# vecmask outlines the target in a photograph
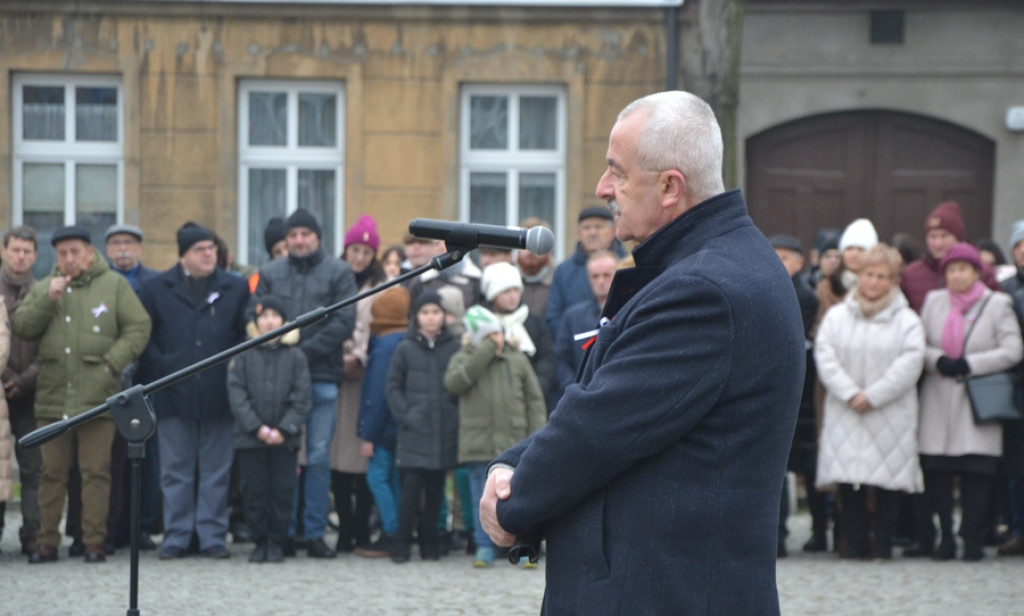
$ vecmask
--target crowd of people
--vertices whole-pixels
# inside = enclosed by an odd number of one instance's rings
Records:
[[[303,549],[311,558],[333,558],[340,551],[407,562],[418,542],[418,556],[429,561],[458,548],[469,552],[476,567],[489,567],[502,552],[480,528],[478,508],[489,461],[542,426],[577,367],[580,343],[553,337],[545,319],[564,320],[560,312],[589,314],[603,301],[624,249],[615,238],[612,212],[602,207],[585,209],[579,217],[579,246],[574,256],[557,267],[548,255],[482,247],[478,258],[404,281],[149,396],[158,421],[144,460],[140,547],[166,560],[197,554],[213,559],[230,558],[227,542],[252,543],[251,562],[279,562]],[[13,441],[40,427],[95,407],[123,388],[156,380],[273,329],[303,314],[389,282],[446,251],[443,242],[407,236],[403,245],[383,249],[374,218],[364,214],[346,233],[340,259],[323,253],[321,224],[311,212],[301,209],[269,223],[263,233],[269,262],[257,271],[233,265],[225,243],[211,230],[189,221],[177,231],[179,263],[161,273],[142,265],[143,232],[137,226],[115,225],[106,231],[103,247],[94,246],[90,230],[72,224],[52,234],[58,263],[50,275],[37,281],[31,272],[38,252],[36,232],[26,226],[11,229],[3,237],[0,289],[3,293],[0,346],[5,391],[0,469],[0,502],[11,498],[11,457],[16,454],[21,485],[21,550],[31,564],[57,561],[64,536],[72,538],[66,554],[96,564],[129,544],[127,446],[107,414],[36,448],[12,450]],[[330,524],[339,532],[333,546],[324,541]],[[577,316],[565,332],[571,338],[582,321]]]
[[[478,259],[410,279],[150,396],[158,421],[144,464],[141,548],[159,550],[159,559],[230,557],[226,542],[252,542],[251,562],[279,562],[303,549],[310,558],[333,558],[340,551],[407,562],[415,552],[427,561],[464,548],[477,568],[490,566],[502,553],[481,526],[479,510],[491,461],[541,427],[577,374],[610,293],[613,276],[632,259],[616,236],[613,210],[600,206],[581,210],[576,251],[557,266],[547,255],[482,247]],[[1009,239],[1014,264],[1007,266],[995,242],[967,243],[960,207],[948,201],[926,217],[923,254],[917,257],[911,233],[881,244],[871,220],[855,219],[842,232],[822,230],[807,256],[798,238],[782,234],[768,239],[792,280],[802,316],[808,369],[788,468],[802,477],[814,527],[804,551],[836,550],[841,558],[892,559],[895,545],[907,556],[957,557],[953,514],[958,493],[963,560],[980,561],[984,544],[998,543],[1000,555],[1024,554],[1024,430],[1016,423],[976,423],[964,385],[965,378],[1015,369],[1021,361],[1024,314],[1024,220]],[[293,318],[387,283],[446,251],[443,242],[412,237],[383,251],[375,220],[364,214],[346,233],[340,259],[324,253],[319,220],[302,208],[264,229],[269,263],[255,272],[232,266],[224,242],[212,231],[189,221],[178,230],[179,263],[162,273],[141,265],[143,231],[127,224],[108,229],[102,254],[86,228],[66,226],[52,235],[58,265],[44,280],[32,278],[38,240],[30,227],[14,227],[3,236],[0,272],[0,350],[5,398],[0,400],[0,417],[15,437],[102,403],[123,387],[153,381],[254,337],[269,333]],[[11,498],[10,455],[16,455],[21,479],[21,550],[33,564],[57,560],[63,532],[73,540],[66,554],[97,563],[128,544],[125,441],[107,415],[34,449],[0,448],[0,502]],[[786,556],[787,483],[780,499],[778,557]],[[333,547],[324,540],[334,508],[338,538]]]
[[[789,463],[790,470],[804,478],[812,521],[812,536],[802,549],[808,552],[828,551],[830,526],[833,548],[843,559],[891,559],[898,545],[904,556],[975,562],[983,559],[985,545],[998,546],[998,555],[1023,555],[1024,471],[1020,459],[1024,444],[1020,421],[982,421],[971,406],[986,402],[968,398],[967,379],[1004,372],[1018,374],[1024,354],[1021,333],[1024,320],[1024,220],[1014,226],[1010,242],[1015,265],[1008,267],[997,244],[989,240],[967,243],[961,207],[953,201],[938,205],[924,220],[924,249],[919,256],[911,235],[900,233],[891,246],[880,242],[873,223],[865,218],[853,221],[840,233],[829,229],[818,233],[807,268],[799,239],[781,234],[769,239],[792,277],[803,314],[808,360],[801,410]],[[777,556],[787,556],[785,517],[789,498],[784,487]],[[954,509],[959,494],[960,526],[954,529]]]

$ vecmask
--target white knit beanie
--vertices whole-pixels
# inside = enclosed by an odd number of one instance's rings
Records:
[[[849,247],[859,247],[866,251],[867,250],[878,244],[878,236],[876,230],[871,221],[865,218],[860,218],[852,222],[847,226],[842,235],[839,242],[839,247],[840,253]]]
[[[495,297],[504,291],[512,288],[523,289],[522,277],[519,270],[509,263],[503,262],[498,262],[487,266],[483,271],[481,278],[481,287],[485,297],[489,301],[493,301]]]
[[[1018,243],[1024,239],[1024,220],[1021,220],[1014,223],[1009,245],[1011,252]]]
[[[475,347],[479,345],[482,340],[490,334],[503,331],[501,323],[495,314],[480,305],[475,305],[467,310],[463,320],[466,331],[470,339],[471,344]]]

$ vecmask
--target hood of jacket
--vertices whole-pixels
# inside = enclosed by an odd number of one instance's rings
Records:
[[[298,344],[300,337],[300,329],[296,328],[277,338],[263,344],[274,345],[279,343],[286,346],[292,346]],[[249,339],[255,339],[261,335],[255,321],[249,321],[246,326],[246,334]]]
[[[97,277],[110,270],[110,268],[105,258],[94,246],[90,246],[93,251],[94,256],[92,266],[69,283],[71,287],[86,285]],[[64,276],[57,263],[51,272],[51,277]]]

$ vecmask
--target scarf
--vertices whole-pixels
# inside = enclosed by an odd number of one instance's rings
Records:
[[[948,292],[950,297],[950,309],[948,313],[942,330],[941,343],[944,354],[951,359],[958,359],[963,355],[965,339],[964,316],[976,302],[984,296],[986,286],[977,280],[965,293],[954,292],[951,288]]]
[[[536,353],[536,348],[525,327],[525,323],[529,315],[529,307],[524,304],[511,313],[497,315],[502,324],[504,331],[504,335],[507,341],[529,357],[533,357]]]
[[[874,300],[869,300],[864,297],[859,286],[853,292],[853,298],[858,304],[865,318],[869,320],[879,313],[891,304],[895,297],[896,287],[895,284],[887,293]]]

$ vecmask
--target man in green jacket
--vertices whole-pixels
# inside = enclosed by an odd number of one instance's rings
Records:
[[[120,372],[140,355],[149,340],[151,320],[126,279],[111,270],[92,244],[88,229],[69,225],[54,232],[51,241],[57,252],[57,266],[51,274],[35,285],[14,316],[11,329],[22,339],[39,343],[37,389],[34,411],[39,427],[79,414],[101,404],[120,390]],[[62,515],[69,469],[77,459],[83,480],[83,534],[86,562],[103,562],[110,485],[109,464],[115,427],[110,414],[104,414],[42,445],[43,466],[39,494],[41,518],[36,550],[29,556],[29,563],[55,562],[61,536],[58,527]]]

